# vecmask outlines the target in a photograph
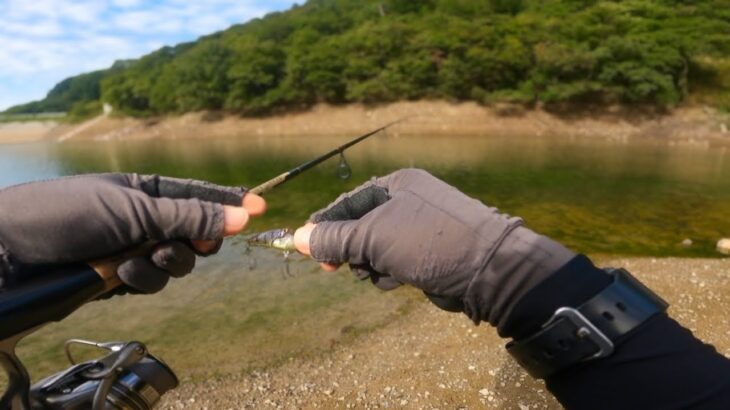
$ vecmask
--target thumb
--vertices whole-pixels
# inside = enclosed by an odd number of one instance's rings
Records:
[[[251,217],[245,208],[225,205],[222,206],[223,220],[223,229],[222,236],[228,236],[233,235],[243,230]],[[222,238],[217,239],[192,239],[191,242],[194,248],[199,252],[204,254],[215,253],[221,244]]]
[[[236,234],[242,231],[246,226],[251,216],[259,216],[266,212],[267,206],[266,201],[261,197],[255,194],[247,193],[244,197],[242,203],[242,207],[238,207],[226,205],[223,206],[223,216],[224,220],[223,235],[228,236]],[[208,253],[219,246],[219,240],[193,240],[192,243],[196,250],[203,253]]]
[[[228,205],[224,205],[224,228],[223,235],[228,236],[236,234],[243,230],[247,224],[250,216],[259,216],[265,213],[267,206],[266,201],[260,196],[250,193],[246,193],[242,201],[242,207],[237,207]]]
[[[369,245],[367,239],[367,233],[357,229],[360,220],[348,220],[346,221],[327,221],[316,224],[311,232],[309,240],[309,251],[313,259],[319,262],[335,265],[345,263],[356,264],[369,263]]]
[[[307,256],[311,256],[310,239],[312,232],[316,226],[316,224],[309,222],[295,231],[294,236],[294,243],[297,251]],[[340,264],[320,263],[320,266],[326,271],[332,272],[337,270]]]
[[[224,213],[224,223],[223,236],[229,236],[238,233],[244,229],[250,218],[249,212],[244,208],[224,205],[223,209]]]

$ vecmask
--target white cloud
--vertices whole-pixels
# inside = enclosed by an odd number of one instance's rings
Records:
[[[131,8],[139,5],[143,2],[139,0],[112,0],[112,5],[122,8]]]
[[[12,33],[16,35],[32,37],[52,37],[61,35],[64,31],[63,27],[57,21],[49,20],[39,21],[33,24],[21,23],[13,21],[9,21],[3,22],[2,31],[8,33]]]
[[[151,2],[136,0],[0,0],[0,106],[0,111],[11,105],[42,97],[55,83],[71,75],[110,66],[115,60],[138,57],[161,47],[195,39],[200,36],[224,29],[233,24],[241,23],[275,10],[288,7],[296,2],[289,0],[274,1],[258,0],[162,0]]]
[[[114,16],[110,22],[114,28],[124,32],[137,34],[154,33],[169,33],[178,32],[183,29],[183,23],[179,17],[167,14],[162,17],[158,10],[154,11],[146,11],[133,11],[119,14]]]

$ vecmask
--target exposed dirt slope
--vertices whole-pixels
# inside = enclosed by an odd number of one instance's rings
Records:
[[[483,107],[473,103],[452,103],[441,101],[416,101],[395,103],[371,107],[360,105],[334,106],[320,105],[306,111],[259,118],[245,118],[217,113],[191,113],[180,116],[154,119],[105,118],[91,125],[87,124],[40,129],[32,133],[22,133],[0,125],[0,141],[25,139],[60,139],[72,134],[73,139],[186,138],[245,137],[328,135],[356,135],[403,117],[409,116],[410,120],[393,128],[392,133],[415,135],[545,135],[601,137],[622,140],[633,137],[653,137],[691,141],[730,141],[729,120],[723,115],[709,108],[696,106],[680,108],[666,114],[631,108],[567,110],[559,114],[541,110],[525,110],[520,107],[504,105],[492,107]]]

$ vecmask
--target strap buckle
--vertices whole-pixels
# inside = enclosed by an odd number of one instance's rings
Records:
[[[612,354],[614,350],[614,344],[608,337],[575,308],[567,307],[561,307],[555,311],[553,315],[543,327],[546,327],[562,319],[567,320],[577,328],[575,336],[580,339],[587,339],[594,343],[600,349],[596,353],[581,360],[586,361],[606,357]]]
[[[510,341],[507,345],[507,351],[535,378],[545,378],[575,364],[610,356],[616,348],[616,343],[620,344],[625,336],[655,315],[665,311],[668,304],[627,272],[621,269],[609,270],[614,282],[577,308],[569,307],[559,307],[546,323],[535,333],[523,339]]]

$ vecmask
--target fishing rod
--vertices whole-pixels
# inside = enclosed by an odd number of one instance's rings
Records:
[[[32,280],[9,291],[0,293],[0,367],[4,369],[8,377],[4,394],[0,398],[0,410],[78,410],[85,409],[102,410],[126,408],[148,410],[156,405],[161,396],[179,384],[173,371],[162,361],[151,355],[143,344],[137,341],[100,343],[74,339],[67,342],[66,351],[72,366],[31,386],[29,374],[15,353],[16,343],[49,322],[60,321],[85,304],[96,299],[121,285],[117,270],[123,262],[133,257],[147,255],[156,244],[152,240],[129,251],[104,260],[58,266],[40,266],[32,272]],[[262,194],[308,170],[360,142],[406,119],[402,118],[369,132],[255,187],[248,192]],[[103,358],[76,364],[73,359],[69,347],[78,344],[95,346],[108,352]]]
[[[403,117],[353,139],[324,154],[297,166],[249,190],[250,193],[261,195],[269,191],[275,187],[288,181],[305,171],[312,168],[317,165],[338,154],[342,155],[345,150],[374,135],[408,119],[410,117]]]

